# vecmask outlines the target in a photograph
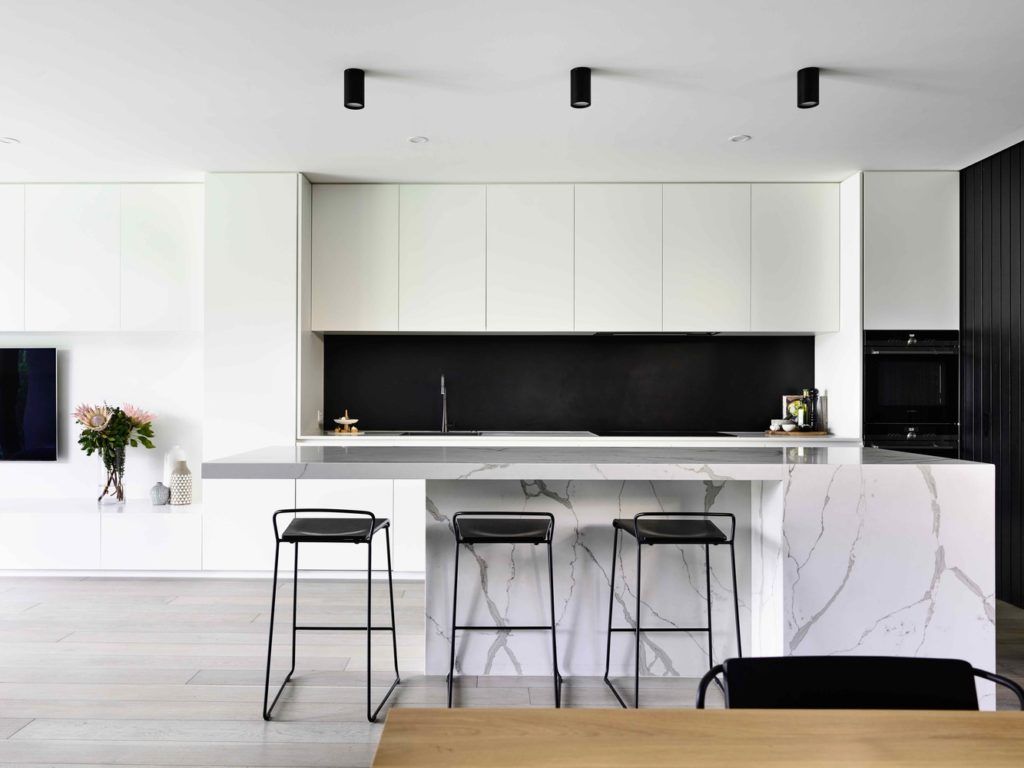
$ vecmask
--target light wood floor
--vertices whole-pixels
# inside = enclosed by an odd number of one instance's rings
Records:
[[[0,764],[80,766],[109,765],[158,766],[369,766],[381,727],[365,722],[365,641],[362,633],[301,633],[296,677],[278,705],[273,723],[261,720],[262,682],[269,603],[269,582],[248,580],[0,578]],[[395,706],[444,706],[444,679],[423,677],[423,592],[421,583],[395,583],[403,685],[396,693]],[[362,623],[365,587],[357,583],[300,581],[299,623]],[[461,706],[552,706],[550,678],[466,678],[459,679],[458,702]],[[998,608],[1000,670],[1024,682],[1024,612],[1001,603]],[[695,680],[644,681],[644,704],[651,706],[690,706],[694,698]],[[563,701],[570,706],[615,706],[614,699],[598,678],[567,680]],[[383,633],[374,648],[374,696],[382,695],[390,681],[390,644]],[[287,667],[289,634],[284,620],[275,652],[277,680]],[[375,586],[375,622],[387,619],[384,585]],[[284,599],[285,621],[291,603]]]

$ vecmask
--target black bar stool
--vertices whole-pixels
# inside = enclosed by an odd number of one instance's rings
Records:
[[[737,655],[742,658],[734,545],[735,517],[728,513],[651,512],[637,514],[631,519],[616,519],[613,523],[614,531],[605,673],[604,680],[624,709],[627,705],[609,678],[612,632],[629,632],[635,634],[634,705],[639,709],[640,632],[706,632],[708,637],[709,669],[714,668],[712,638],[711,585],[709,547],[727,543],[730,548],[736,629]],[[641,594],[642,549],[644,544],[702,545],[705,552],[707,627],[642,627],[640,622]],[[614,601],[616,561],[620,531],[632,535],[638,543],[637,557],[636,608],[635,627],[612,627]],[[729,518],[731,525],[728,537],[709,517]]]
[[[447,707],[452,707],[455,666],[455,631],[492,631],[496,629],[522,631],[551,630],[555,706],[560,708],[562,679],[558,669],[553,582],[552,544],[554,517],[551,513],[533,512],[503,512],[457,512],[451,520],[456,540],[452,614],[450,666],[447,682]],[[549,587],[551,620],[550,625],[503,625],[497,626],[457,625],[457,612],[459,551],[462,545],[474,545],[478,544],[547,544],[548,555]]]
[[[273,522],[276,544],[263,713],[264,720],[270,720],[272,711],[295,670],[296,658],[296,631],[366,631],[367,647],[367,719],[372,723],[400,681],[398,663],[390,548],[389,519],[377,517],[368,511],[309,508],[280,510],[274,513]],[[367,620],[366,626],[296,626],[299,543],[343,543],[367,545]],[[272,702],[268,706],[280,548],[282,543],[294,544],[293,597],[291,667]],[[386,537],[388,582],[391,618],[391,626],[373,626],[371,606],[372,592],[372,540],[374,535],[382,529]],[[376,709],[372,711],[371,694],[372,664],[372,631],[390,631],[392,635],[394,658],[395,679]],[[328,514],[332,517],[295,517],[281,535],[278,528],[278,515],[306,513]]]

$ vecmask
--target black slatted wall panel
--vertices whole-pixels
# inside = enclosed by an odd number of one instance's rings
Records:
[[[960,174],[961,210],[962,456],[967,459],[996,464],[996,537],[997,597],[1024,607],[1024,503],[1021,477],[1024,470],[1024,451],[1022,425],[1024,414],[1024,313],[1022,307],[1024,280],[1021,259],[1023,206],[1021,184],[1024,171],[1024,142],[965,168]]]

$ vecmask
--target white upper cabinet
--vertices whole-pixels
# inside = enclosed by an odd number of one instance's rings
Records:
[[[554,332],[573,331],[573,186],[564,184],[491,185],[487,187],[487,331]]]
[[[736,332],[750,331],[750,184],[666,184],[663,189],[663,295],[664,331],[681,332],[721,331]]]
[[[751,211],[751,330],[757,332],[791,332],[816,333],[837,331],[839,326],[839,191],[837,183],[807,183],[803,184],[752,184]]]
[[[400,188],[399,265],[399,331],[467,332],[484,331],[486,327],[486,188],[481,185],[411,185]]]
[[[662,330],[662,186],[655,184],[583,184],[575,186],[575,331],[657,332]]]
[[[203,184],[129,184],[121,187],[121,326],[123,330],[142,331],[197,330],[202,329]]]
[[[320,331],[397,331],[399,327],[399,189],[397,185],[328,185],[313,185],[312,196],[312,330]]]
[[[30,185],[26,186],[25,239],[25,309],[26,331],[107,331],[119,329],[121,287],[120,264],[120,187],[116,185],[90,184],[67,185]]]
[[[959,329],[959,174],[955,172],[866,172],[864,176],[863,201],[864,329],[898,330],[921,329]]]
[[[0,331],[24,331],[24,187],[20,185],[0,185]]]

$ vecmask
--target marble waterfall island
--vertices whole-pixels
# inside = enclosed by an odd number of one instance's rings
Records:
[[[617,569],[613,612],[616,626],[635,623],[635,541],[624,536],[616,564],[612,564],[612,520],[644,511],[729,512],[737,518],[736,550],[743,650],[745,655],[838,654],[962,657],[981,669],[995,669],[994,580],[994,468],[990,465],[853,447],[758,448],[374,447],[306,446],[266,449],[203,464],[203,478],[342,479],[426,479],[426,673],[447,673],[454,541],[449,520],[459,510],[548,511],[555,515],[554,567],[560,667],[566,675],[603,675],[611,567]],[[459,623],[530,624],[543,620],[547,609],[546,553],[530,546],[479,545],[462,554],[460,566]],[[641,602],[644,626],[698,626],[706,622],[704,556],[702,547],[645,547]],[[550,641],[543,632],[459,633],[457,667],[463,673],[545,675],[551,670]],[[697,677],[708,667],[707,635],[658,632],[642,637],[641,662],[645,674]],[[736,653],[728,548],[711,547],[713,657],[718,661]],[[612,674],[627,673],[632,659],[633,637],[621,632],[613,642]],[[984,706],[995,705],[991,684],[979,684]]]

